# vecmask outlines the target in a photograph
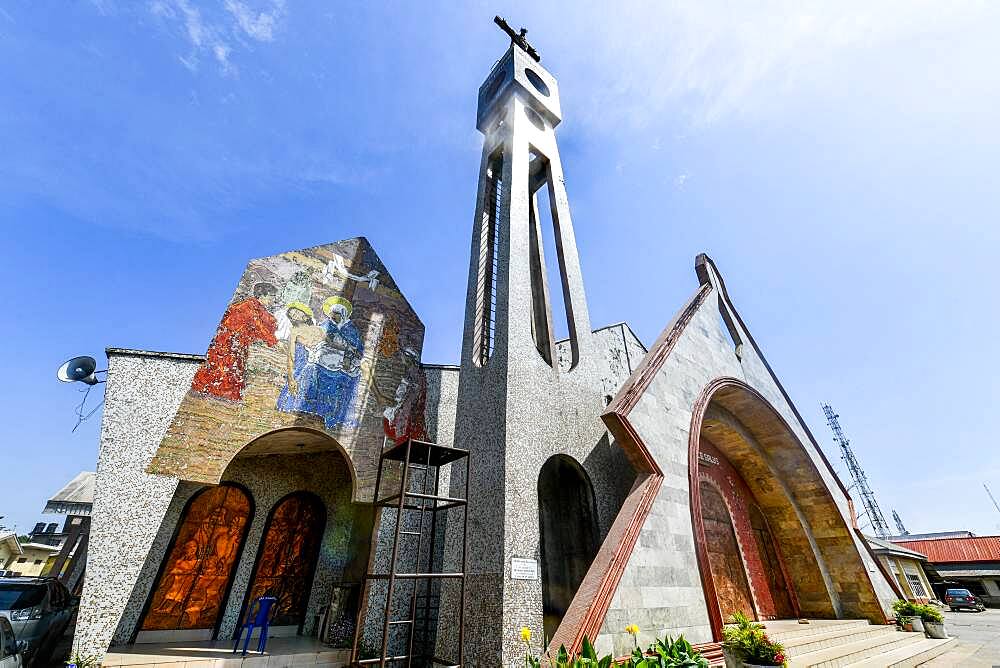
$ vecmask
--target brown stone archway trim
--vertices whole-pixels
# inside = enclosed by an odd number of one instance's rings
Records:
[[[662,482],[663,473],[629,420],[628,415],[657,374],[675,346],[680,336],[712,291],[712,285],[703,283],[684,307],[666,327],[640,365],[608,407],[602,418],[636,471],[637,479],[617,515],[561,623],[549,645],[553,647],[566,646],[570,651],[579,652],[584,637],[594,639],[600,631],[614,595]]]
[[[689,488],[691,513],[694,532],[696,555],[714,640],[722,640],[723,621],[719,607],[717,591],[711,574],[705,532],[701,512],[700,489],[698,485],[700,478],[700,463],[698,457],[703,419],[709,405],[720,390],[734,388],[744,391],[769,408],[772,415],[789,434],[794,434],[787,422],[759,392],[741,380],[731,377],[720,377],[708,384],[694,404],[689,435]],[[852,520],[849,524],[837,513],[844,529],[853,537],[856,533],[863,539]],[[879,600],[875,586],[868,569],[863,567],[875,602]],[[868,553],[873,556],[871,549],[866,540],[861,540]],[[876,563],[884,574],[881,564],[875,559]],[[840,482],[831,469],[834,479]],[[829,462],[823,457],[824,462],[829,466]],[[898,587],[893,586],[893,590],[898,592]]]
[[[712,382],[703,391],[693,406],[691,427],[689,433],[689,446],[688,451],[689,472],[688,481],[691,513],[694,531],[695,551],[713,638],[716,642],[722,639],[723,620],[718,602],[718,595],[711,572],[702,513],[701,497],[699,484],[700,480],[700,468],[698,456],[701,437],[701,425],[709,403],[715,392],[729,382],[739,380],[723,378]]]

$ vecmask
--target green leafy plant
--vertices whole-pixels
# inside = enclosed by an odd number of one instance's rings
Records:
[[[665,640],[658,639],[644,652],[637,647],[623,665],[629,668],[709,668],[709,662],[699,653],[680,635],[677,639],[669,637]],[[615,665],[614,657],[610,654],[600,658],[588,637],[583,637],[580,655],[570,655],[565,646],[561,646],[555,656],[546,653],[544,664],[541,657],[533,655],[530,644],[531,631],[526,627],[521,629],[520,636],[526,646],[525,661],[526,668],[610,668]],[[638,628],[630,624],[628,632],[634,637],[638,634]]]
[[[924,622],[940,623],[944,623],[944,618],[941,612],[936,607],[929,604],[918,605],[919,611],[919,615]]]
[[[893,610],[897,617],[897,619],[903,617],[911,617],[920,616],[921,610],[924,606],[908,601],[902,600],[896,600],[892,606]]]
[[[664,640],[658,639],[643,654],[637,647],[630,658],[629,668],[709,668],[710,664],[707,659],[694,649],[690,643],[681,635],[674,639],[669,636]]]
[[[743,614],[738,612],[733,617],[733,625],[725,627],[723,646],[746,663],[771,666],[785,666],[786,662],[783,645],[770,639],[767,635],[763,625],[752,621]]]
[[[100,664],[98,658],[92,655],[80,654],[79,652],[75,652],[71,659],[67,660],[64,665],[68,668],[98,668]]]

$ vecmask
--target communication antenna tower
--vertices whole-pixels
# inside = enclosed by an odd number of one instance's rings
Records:
[[[1000,505],[994,497],[986,483],[984,481],[983,485],[986,491],[998,512],[1000,512]]]
[[[909,535],[910,532],[906,529],[899,515],[895,509],[892,510],[892,515],[898,531],[900,535]]]
[[[880,538],[886,538],[891,534],[889,526],[880,509],[874,494],[868,483],[866,474],[854,455],[849,441],[843,432],[838,421],[839,415],[835,413],[830,405],[824,403],[822,406],[829,425],[834,435],[834,439],[839,445],[841,449],[841,457],[846,464],[853,481],[849,489],[858,488],[865,510],[862,516],[866,515],[873,531]]]

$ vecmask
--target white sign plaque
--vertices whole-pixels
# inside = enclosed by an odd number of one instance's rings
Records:
[[[536,559],[516,558],[511,558],[511,578],[519,580],[536,580],[538,577],[538,565]]]

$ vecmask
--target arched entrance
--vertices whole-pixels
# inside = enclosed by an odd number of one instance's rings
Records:
[[[164,560],[140,627],[141,631],[193,631],[200,637],[212,637],[224,608],[235,567],[239,560],[253,511],[251,498],[244,488],[231,484],[222,484],[199,491],[186,505],[172,543]]]
[[[266,594],[274,595],[278,600],[273,613],[271,624],[276,627],[285,626],[301,627],[305,616],[317,558],[326,522],[326,511],[323,503],[316,495],[308,492],[294,492],[277,503],[269,516],[249,591],[248,603]]]
[[[550,458],[541,469],[538,482],[540,549],[543,601],[543,616],[545,637],[552,638],[599,548],[599,536],[593,487],[584,470],[575,460],[565,455],[557,455]]]
[[[886,620],[861,553],[858,537],[830,491],[841,484],[831,472],[820,473],[828,467],[817,448],[807,449],[777,411],[754,389],[735,378],[723,378],[710,383],[694,406],[689,443],[690,501],[698,562],[714,637],[721,639],[722,626],[737,605],[731,594],[733,577],[722,572],[721,562],[742,565],[756,614],[762,619],[800,616],[818,618],[863,618],[882,624]],[[718,526],[721,516],[718,500],[709,489],[724,500],[738,545],[720,543]],[[846,491],[840,486],[844,507],[848,499]],[[782,553],[795,556],[784,559]]]

